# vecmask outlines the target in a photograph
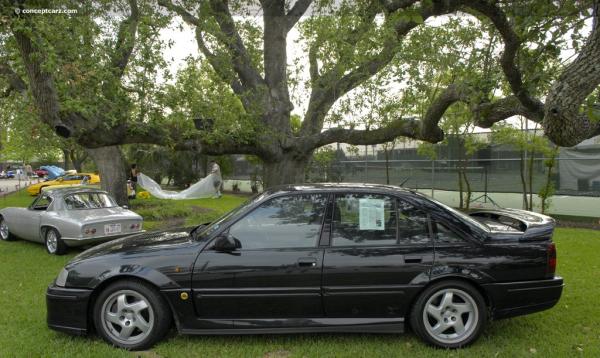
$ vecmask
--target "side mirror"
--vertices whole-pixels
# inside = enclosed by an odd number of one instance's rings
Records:
[[[120,206],[124,209],[128,209],[128,207],[129,206],[125,205]]]
[[[241,248],[241,244],[239,240],[230,235],[226,234],[228,235],[223,235],[216,238],[213,248],[217,251],[222,252],[230,252],[234,251],[239,248]]]

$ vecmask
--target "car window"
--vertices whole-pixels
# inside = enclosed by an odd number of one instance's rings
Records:
[[[292,195],[273,199],[259,206],[230,227],[229,234],[240,241],[242,249],[289,248],[315,247],[319,237],[325,209],[327,202],[327,196],[320,194],[308,194],[306,195]]]
[[[76,193],[78,194],[67,195],[64,199],[67,210],[86,209],[94,209],[114,207],[117,206],[113,199],[108,195],[104,193]]]
[[[394,198],[382,195],[360,194],[347,194],[336,196],[333,215],[332,246],[381,245],[395,244],[397,239],[396,230],[397,232],[395,209],[395,202]]]
[[[399,244],[415,245],[416,244],[427,244],[431,242],[429,232],[429,220],[427,214],[417,208],[411,204],[403,200],[398,200],[397,204],[398,206],[398,240]]]
[[[435,238],[436,244],[464,244],[465,240],[458,234],[454,232],[454,231],[444,224],[437,222],[435,225]]]
[[[49,206],[51,204],[52,200],[48,195],[40,195],[32,204],[32,208],[35,210],[46,210]]]

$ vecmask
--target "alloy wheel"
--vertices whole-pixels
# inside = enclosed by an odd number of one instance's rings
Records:
[[[0,218],[0,238],[3,240],[8,240],[9,236],[10,235],[8,226],[3,218]]]
[[[422,317],[425,329],[435,339],[442,343],[449,344],[460,343],[472,335],[476,328],[479,317],[479,313],[477,305],[475,301],[469,294],[462,290],[454,288],[446,288],[435,292],[427,301],[424,307]]]
[[[49,252],[53,254],[56,253],[58,245],[58,238],[56,232],[53,230],[49,230],[46,235],[46,244],[48,251]]]
[[[105,331],[112,339],[123,344],[135,344],[145,339],[151,332],[155,322],[154,312],[148,300],[144,296],[137,292],[132,290],[120,290],[115,292],[106,299],[101,309],[102,319],[102,325]]]

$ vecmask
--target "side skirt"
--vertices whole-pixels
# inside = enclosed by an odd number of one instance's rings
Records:
[[[325,332],[354,333],[404,333],[404,318],[316,318],[312,319],[296,318],[290,319],[254,319],[234,320],[232,328],[220,329],[196,329],[180,328],[180,333],[194,335],[235,335],[258,334],[279,334],[302,333],[321,333]],[[232,320],[223,320],[223,324],[231,324]],[[212,325],[220,320],[210,320]]]

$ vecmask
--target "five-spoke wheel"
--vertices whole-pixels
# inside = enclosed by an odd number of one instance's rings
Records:
[[[411,314],[411,325],[416,334],[429,343],[443,348],[458,348],[472,343],[480,334],[487,320],[485,302],[480,293],[469,284],[461,281],[442,281],[427,288],[421,295],[413,307]]]
[[[62,239],[58,231],[52,228],[45,229],[45,244],[47,252],[54,255],[62,255],[66,253],[67,249],[66,245]]]
[[[94,322],[98,333],[106,340],[116,346],[127,349],[136,350],[149,348],[164,336],[170,327],[171,314],[167,304],[157,291],[153,288],[140,282],[127,280],[114,283],[101,292],[96,302],[94,313]]]

